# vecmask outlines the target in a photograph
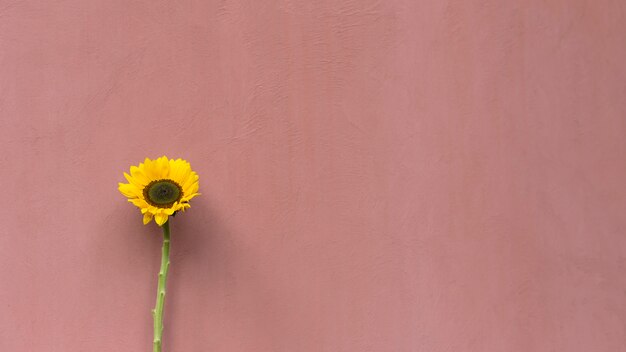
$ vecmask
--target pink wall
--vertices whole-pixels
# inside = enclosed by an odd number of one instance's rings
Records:
[[[457,1],[373,0],[345,1],[185,1],[71,0],[63,1],[0,1],[0,176],[4,206],[0,216],[0,351],[151,351],[152,318],[161,234],[154,224],[144,227],[137,211],[116,191],[123,171],[146,156],[187,157],[201,176],[201,193],[189,212],[173,221],[173,261],[166,312],[165,351],[341,352],[546,351],[614,352],[626,350],[626,7],[622,0],[574,1]]]

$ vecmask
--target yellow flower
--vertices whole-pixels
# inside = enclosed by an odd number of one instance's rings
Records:
[[[143,223],[148,224],[154,218],[156,223],[160,226],[167,222],[169,216],[178,211],[183,211],[190,207],[189,201],[198,195],[199,186],[197,173],[191,170],[190,164],[186,161],[181,159],[171,160],[164,156],[155,160],[146,159],[138,166],[130,166],[130,174],[124,173],[125,178],[129,183],[119,183],[119,190],[128,200],[140,209],[143,216]]]

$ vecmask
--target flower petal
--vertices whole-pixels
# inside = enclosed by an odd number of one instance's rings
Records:
[[[191,173],[184,182],[181,186],[183,187],[183,190],[185,194],[190,194],[195,193],[198,189],[198,185],[197,185],[199,177],[198,176],[195,172],[191,172]],[[196,184],[195,186],[193,185]]]
[[[131,166],[130,169],[131,175],[137,182],[143,186],[147,185],[151,181],[152,181],[150,178],[145,175],[141,168],[140,168],[136,166]]]
[[[161,179],[168,178],[169,176],[169,161],[167,157],[166,156],[162,156],[156,160],[156,169]]]
[[[168,215],[166,214],[156,214],[154,217],[156,223],[160,226],[162,226],[168,219]]]
[[[176,182],[182,187],[191,173],[191,168],[189,163],[181,159],[177,159],[169,162],[173,168],[170,172],[170,178]]]
[[[143,224],[146,225],[152,220],[153,216],[151,213],[147,212],[143,214]]]
[[[127,184],[119,183],[118,186],[118,190],[124,195],[129,198],[137,198],[141,197],[141,192],[135,185],[131,184]]]

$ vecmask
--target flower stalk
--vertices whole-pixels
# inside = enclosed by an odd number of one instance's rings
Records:
[[[169,220],[162,225],[163,233],[163,240],[161,264],[158,276],[158,280],[157,295],[155,307],[152,311],[154,322],[154,329],[153,352],[162,352],[163,317],[164,303],[165,302],[167,278],[170,261],[170,235]]]

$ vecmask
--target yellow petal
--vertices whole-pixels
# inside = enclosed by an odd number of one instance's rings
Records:
[[[188,195],[184,195],[186,196],[182,198],[182,201],[188,202],[190,200],[195,197],[199,195],[201,195],[201,193],[195,193]]]
[[[144,189],[142,188],[148,183],[143,183],[141,180],[126,173],[124,173],[124,176],[129,183],[134,185],[135,186],[140,189]]]
[[[144,225],[148,224],[152,219],[153,217],[154,216],[150,213],[145,213],[143,216],[143,221]]]
[[[151,180],[156,180],[161,178],[160,171],[159,173],[155,165],[156,161],[146,158],[143,163],[139,166],[140,170]]]
[[[164,214],[156,214],[154,217],[155,220],[158,225],[161,226],[168,220],[168,215]]]
[[[176,206],[172,206],[171,208],[164,209],[163,213],[169,216],[170,215],[171,215],[177,210],[179,209],[176,209]]]
[[[118,186],[118,190],[124,195],[129,198],[139,198],[141,195],[141,191],[135,186],[131,184],[127,184],[119,183]]]
[[[180,186],[182,186],[185,193],[193,193],[191,187],[194,183],[197,183],[199,178],[197,174],[195,172],[191,172],[191,173],[187,178],[183,184]]]
[[[169,162],[169,178],[173,180],[176,180],[180,167],[179,166],[179,159],[173,160],[175,159],[170,159]]]
[[[181,159],[179,159],[170,162],[170,166],[174,168],[170,170],[170,178],[176,182],[182,187],[191,173],[191,168],[189,163]]]
[[[145,213],[145,211],[143,211],[143,209],[147,209],[149,205],[148,204],[144,199],[140,199],[134,198],[136,199],[129,199],[129,201],[142,210],[142,213]]]
[[[136,178],[137,182],[144,186],[151,182],[152,180],[147,177],[143,172],[142,169],[136,166],[131,166],[130,169],[131,175],[135,180]]]
[[[157,172],[160,176],[160,178],[168,178],[169,176],[169,161],[167,157],[166,156],[162,156],[156,160],[156,164],[155,166],[157,170]]]
[[[151,205],[149,205],[148,210],[151,214],[155,215],[159,213],[158,208]]]
[[[183,190],[185,197],[189,197],[187,196],[190,195],[197,193],[199,188],[199,182],[196,181],[196,182],[190,184],[185,188],[183,188]]]

